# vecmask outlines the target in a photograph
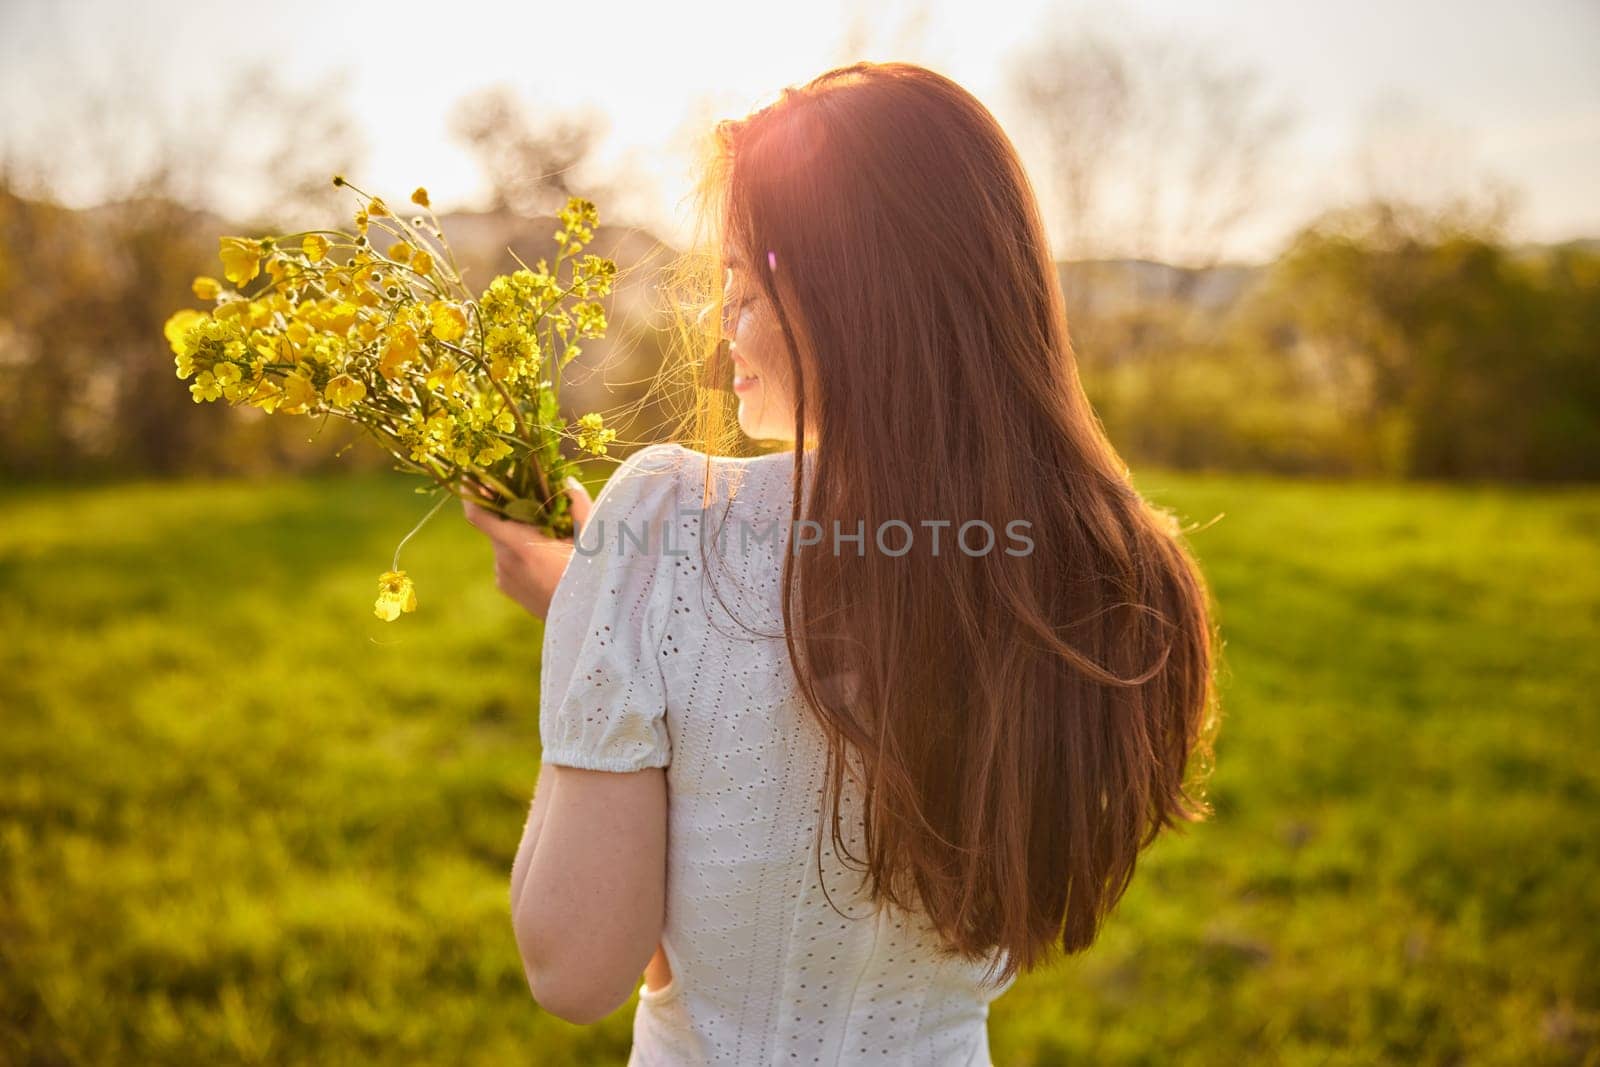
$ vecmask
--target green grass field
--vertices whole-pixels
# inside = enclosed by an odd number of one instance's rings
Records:
[[[631,1004],[596,1028],[576,1028],[541,1014],[529,996],[508,925],[508,873],[536,776],[539,625],[494,589],[489,545],[450,502],[403,550],[421,608],[392,625],[371,617],[377,575],[430,501],[392,474],[340,480],[0,490],[0,1064],[621,1063],[628,1047]],[[1211,787],[1217,817],[1153,846],[1094,950],[1024,979],[993,1007],[990,1039],[998,1064],[1600,1064],[1600,491],[1366,485],[1142,473],[1140,489],[1204,528],[1191,536],[1221,606],[1224,717]]]

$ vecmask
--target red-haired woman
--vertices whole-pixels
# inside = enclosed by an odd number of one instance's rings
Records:
[[[500,587],[546,621],[541,686],[542,769],[510,886],[515,936],[535,999],[571,1022],[593,1022],[624,1005],[642,975],[631,1062],[649,1064],[987,1064],[989,1001],[1054,952],[1088,948],[1157,832],[1210,814],[1185,771],[1195,753],[1208,757],[1216,718],[1208,589],[1171,516],[1140,498],[1078,383],[1056,272],[1033,191],[1012,145],[989,111],[952,80],[914,64],[862,62],[828,72],[745,118],[716,125],[701,184],[700,276],[720,329],[683,331],[701,413],[677,440],[633,452],[592,503],[579,492],[576,542],[553,541],[468,503],[468,517],[495,540]],[[738,425],[718,416],[728,398],[703,357],[730,356]],[[732,457],[726,436],[788,444],[756,458]]]

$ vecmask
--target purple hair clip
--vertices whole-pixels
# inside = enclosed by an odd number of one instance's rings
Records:
[[[770,271],[775,272],[776,270],[776,255],[774,250],[768,250],[767,259]]]

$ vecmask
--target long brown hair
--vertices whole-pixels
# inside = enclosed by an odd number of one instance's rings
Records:
[[[1057,942],[1067,954],[1087,948],[1129,883],[1139,853],[1164,828],[1211,815],[1202,790],[1217,722],[1210,595],[1174,516],[1142,499],[1097,419],[1079,382],[1058,280],[1033,189],[1014,148],[988,109],[952,80],[914,64],[861,62],[824,73],[743,119],[720,121],[707,141],[698,200],[701,239],[678,262],[674,285],[700,278],[708,304],[678,337],[700,397],[683,432],[712,452],[734,452],[720,330],[721,249],[738,248],[752,265],[780,323],[796,393],[793,521],[811,520],[830,533],[812,551],[786,553],[782,618],[802,697],[828,738],[827,792],[835,851],[861,868],[875,898],[924,911],[952,951],[975,959],[1005,949],[1001,980],[1045,962]],[[998,532],[1023,519],[1033,551],[968,553],[957,532],[973,519]],[[860,777],[865,854],[854,856],[841,836],[840,798],[846,772]],[[903,555],[875,550],[873,532],[895,519],[917,533]],[[866,529],[866,552],[833,551],[834,523],[845,534]],[[923,521],[950,520],[939,551]],[[908,539],[899,530],[884,537],[895,553]],[[846,695],[822,679],[852,678]],[[1193,754],[1202,773],[1185,781]]]

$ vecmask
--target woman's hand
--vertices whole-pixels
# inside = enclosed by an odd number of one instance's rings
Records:
[[[496,585],[503,593],[540,619],[545,618],[555,589],[574,551],[574,542],[550,536],[533,525],[505,518],[464,498],[463,509],[467,520],[489,537],[494,549]],[[567,478],[566,490],[571,500],[575,528],[581,528],[588,518],[593,502],[586,489],[575,478]]]

